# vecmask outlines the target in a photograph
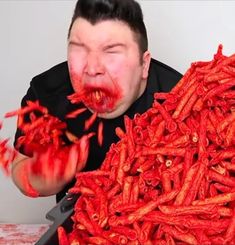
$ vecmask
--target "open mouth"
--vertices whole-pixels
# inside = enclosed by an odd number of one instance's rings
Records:
[[[86,104],[89,107],[94,111],[101,113],[107,112],[113,110],[114,106],[114,97],[109,93],[105,91],[98,89],[100,90],[94,90],[90,91],[89,96],[87,96],[88,99]]]
[[[104,92],[100,91],[101,90],[97,90],[93,92],[92,95],[93,98],[91,99],[95,102],[93,103],[101,103],[103,101],[104,97]]]
[[[104,86],[100,87],[88,85],[77,91],[73,94],[69,96],[68,97],[68,98],[71,102],[72,103],[76,104],[77,103],[83,102],[86,107],[91,109],[94,112],[101,113],[105,113],[113,111],[118,102],[118,101],[121,97],[121,93],[119,87],[115,86],[112,88]]]

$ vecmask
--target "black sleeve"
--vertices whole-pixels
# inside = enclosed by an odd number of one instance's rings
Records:
[[[27,105],[27,101],[36,101],[37,99],[37,98],[31,86],[30,86],[28,90],[27,91],[26,95],[22,98],[21,103],[21,108],[25,107]],[[18,124],[17,122],[17,127],[14,140],[14,143],[13,143],[16,150],[25,155],[29,155],[25,152],[24,151],[23,147],[18,147],[17,145],[17,141],[19,138],[19,137],[23,136],[23,132],[18,128]],[[26,122],[30,120],[29,119],[26,115],[24,118],[24,119]]]

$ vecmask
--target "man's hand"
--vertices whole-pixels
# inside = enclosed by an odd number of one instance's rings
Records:
[[[19,188],[25,195],[33,197],[42,196],[47,196],[55,194],[62,190],[64,186],[72,180],[75,176],[77,171],[81,171],[84,167],[86,163],[88,155],[89,147],[89,136],[83,136],[77,143],[70,146],[66,146],[60,149],[55,151],[52,146],[47,148],[47,149],[36,152],[32,158],[27,157],[21,154],[20,153],[16,160],[13,164],[12,171],[12,176],[15,183]]]

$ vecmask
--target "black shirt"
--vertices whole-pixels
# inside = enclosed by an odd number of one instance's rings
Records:
[[[70,80],[67,63],[66,61],[53,67],[47,71],[33,78],[28,89],[27,94],[23,97],[21,105],[25,106],[27,100],[39,100],[40,105],[47,107],[50,114],[57,117],[61,120],[66,122],[69,131],[79,137],[84,136],[84,122],[91,116],[91,112],[87,111],[83,113],[74,119],[69,119],[65,118],[66,114],[78,108],[78,105],[71,104],[67,97],[70,94],[74,93]],[[152,58],[150,66],[147,86],[141,97],[137,99],[125,113],[125,114],[131,118],[137,113],[141,114],[148,110],[152,105],[154,98],[153,96],[155,92],[169,92],[180,79],[183,76],[178,72],[170,67]],[[97,137],[92,137],[90,143],[90,150],[87,163],[85,169],[82,171],[94,170],[100,167],[111,144],[117,142],[118,138],[115,133],[115,128],[120,127],[124,128],[123,114],[115,119],[99,119],[96,121],[89,131],[97,132],[97,127],[100,120],[102,120],[104,124],[103,139],[103,145],[100,147],[97,142]],[[57,202],[64,196],[66,192],[75,182],[71,182],[64,190],[57,194]],[[15,137],[15,142],[21,134],[21,132],[18,128]],[[18,150],[24,155],[23,148]]]

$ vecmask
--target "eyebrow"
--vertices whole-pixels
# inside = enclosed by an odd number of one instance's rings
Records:
[[[117,47],[124,47],[125,49],[126,45],[122,43],[112,43],[114,44],[107,45],[103,48],[106,49],[111,49]]]
[[[69,45],[80,46],[81,47],[86,45],[83,43],[78,42],[74,41],[69,41],[68,45],[69,43]]]
[[[125,44],[121,43],[115,43],[111,44],[105,45],[103,49],[106,50],[111,49],[117,47],[121,47],[125,48],[126,46]],[[75,41],[69,41],[69,43],[67,44],[72,45],[79,47],[86,47],[86,45],[84,43]]]

